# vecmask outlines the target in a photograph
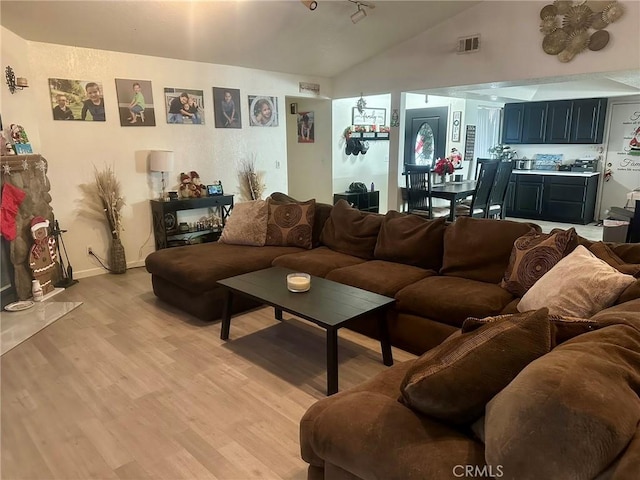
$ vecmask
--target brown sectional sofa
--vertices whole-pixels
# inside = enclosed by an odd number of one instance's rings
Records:
[[[311,407],[301,422],[301,455],[309,464],[309,479],[395,479],[441,479],[458,478],[452,469],[457,465],[476,465],[475,478],[490,478],[499,465],[503,478],[590,478],[631,480],[640,468],[640,281],[636,281],[612,306],[595,315],[604,327],[564,343],[528,366],[516,377],[524,387],[509,385],[487,405],[487,419],[493,419],[486,446],[471,432],[471,426],[450,426],[408,408],[398,401],[400,384],[414,361],[400,363],[358,387],[322,400]],[[392,345],[419,355],[434,347],[459,330],[465,319],[515,312],[519,300],[500,286],[515,239],[539,227],[531,224],[498,220],[460,218],[452,225],[391,212],[386,215],[363,213],[342,204],[333,206],[318,204],[313,228],[314,248],[308,250],[292,247],[253,247],[213,243],[162,250],[147,256],[146,265],[152,276],[154,292],[159,298],[202,319],[215,320],[221,316],[222,293],[215,283],[219,279],[275,265],[290,268],[394,297],[397,303],[387,314]],[[623,261],[640,265],[640,244],[608,244]],[[364,318],[350,328],[376,338],[375,323]],[[236,312],[257,306],[250,301],[233,303]],[[570,248],[593,243],[576,236]],[[494,428],[501,411],[507,412],[500,423],[502,430]],[[567,454],[573,445],[580,445],[579,453]],[[535,417],[538,427],[528,422]],[[524,436],[522,428],[533,432]],[[555,428],[545,429],[550,421]]]

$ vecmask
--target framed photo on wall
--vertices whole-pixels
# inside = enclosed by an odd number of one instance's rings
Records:
[[[214,106],[215,128],[242,128],[240,101],[240,89],[213,87],[213,98]]]
[[[205,124],[204,109],[204,95],[202,90],[198,90],[178,88],[172,88],[164,87],[165,100],[165,104],[167,111],[167,123],[172,124]]]
[[[274,127],[278,126],[278,120],[277,97],[248,95],[248,99],[249,105],[250,125],[255,126]]]
[[[298,138],[298,143],[314,143],[314,136],[315,132],[314,123],[314,111],[308,111],[306,112],[298,112],[297,116]]]
[[[151,82],[146,80],[128,79],[115,79],[120,122],[121,126],[155,126],[156,124]]]
[[[49,78],[50,100],[54,120],[61,120],[66,121],[71,120],[94,121],[106,121],[102,84],[94,81],[65,79],[53,78]]]

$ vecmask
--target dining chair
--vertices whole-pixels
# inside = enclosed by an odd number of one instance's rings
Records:
[[[468,216],[480,218],[486,217],[489,205],[489,199],[500,161],[498,160],[490,160],[482,163],[478,176],[475,190],[472,196],[471,202],[469,206],[462,204],[456,206],[456,216]]]
[[[514,161],[504,160],[499,163],[489,198],[486,214],[486,218],[497,218],[504,219],[506,210],[504,206],[505,204],[507,191],[510,179],[514,166]]]
[[[405,164],[404,173],[405,177],[407,200],[407,213],[424,216],[428,218],[436,218],[450,215],[450,210],[448,207],[434,207],[431,195],[431,181],[432,167],[429,165],[417,165]]]

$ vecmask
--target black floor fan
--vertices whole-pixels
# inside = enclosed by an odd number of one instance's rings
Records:
[[[73,279],[73,271],[62,236],[67,230],[61,230],[57,219],[53,222],[55,227],[52,233],[56,241],[56,246],[58,253],[58,257],[62,274],[60,280],[53,285],[56,287],[67,288],[79,282]],[[66,269],[62,253],[63,251],[67,264]]]

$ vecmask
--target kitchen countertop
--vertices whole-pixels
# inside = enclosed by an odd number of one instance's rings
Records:
[[[599,176],[601,172],[588,172],[566,171],[544,170],[517,170],[513,169],[512,174],[537,175],[567,176],[584,177]]]

